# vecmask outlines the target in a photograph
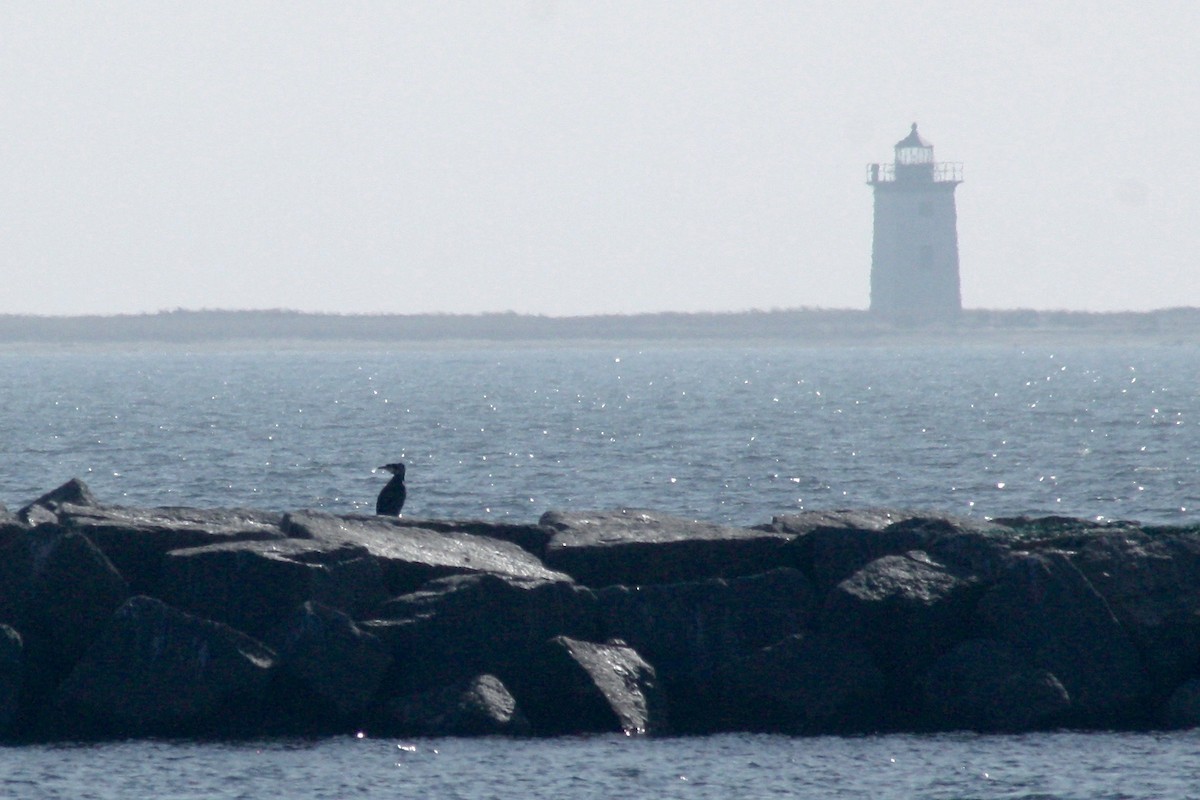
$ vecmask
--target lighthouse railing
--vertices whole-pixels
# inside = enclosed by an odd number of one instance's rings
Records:
[[[963,166],[961,162],[936,162],[931,165],[931,175],[933,183],[963,183]],[[897,181],[896,167],[895,163],[872,163],[867,166],[867,184],[890,183]]]

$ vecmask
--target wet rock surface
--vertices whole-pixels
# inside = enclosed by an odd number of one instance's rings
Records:
[[[885,677],[866,647],[854,639],[810,632],[794,634],[724,667],[717,696],[723,716],[713,730],[740,729],[797,733],[844,733],[874,730],[886,723]]]
[[[0,512],[0,739],[11,742],[89,737],[282,735],[368,731],[429,735],[552,735],[602,731],[679,734],[750,730],[807,734],[915,730],[1025,731],[1067,726],[1115,729],[1200,724],[1200,530],[1054,517],[977,520],[891,510],[806,511],[745,530],[641,510],[548,513],[532,525],[230,509],[136,508],[103,505],[81,481],[71,481],[12,513]]]
[[[418,591],[390,600],[381,607],[375,619],[363,621],[362,627],[382,640],[395,661],[385,683],[395,694],[410,694],[456,683],[478,674],[497,674],[508,686],[529,671],[530,659],[546,641],[561,634],[596,641],[600,632],[593,591],[569,581],[548,581],[493,574],[474,574],[435,579]]]
[[[52,714],[41,720],[51,733],[91,736],[198,735],[252,731],[263,714],[263,702],[271,671],[276,665],[275,653],[261,643],[227,626],[181,612],[153,598],[138,595],[123,604],[56,692]]]
[[[0,737],[9,737],[14,729],[20,704],[21,682],[23,658],[23,644],[20,636],[16,630],[4,624],[0,624]]]
[[[1063,552],[1015,555],[1005,575],[981,597],[976,613],[976,628],[1010,647],[1026,663],[1048,671],[1060,681],[1070,697],[1070,712],[1081,723],[1111,725],[1135,713],[1150,688],[1141,654],[1106,602]]]
[[[672,724],[677,730],[703,730],[712,723],[704,709],[721,684],[719,673],[724,667],[810,626],[814,604],[810,580],[801,572],[790,568],[778,568],[759,575],[674,584],[639,586],[610,586],[596,592],[597,609],[602,625],[601,637],[622,639],[653,664],[665,693],[673,699]]]
[[[385,717],[379,723],[383,730],[404,735],[445,736],[530,735],[532,728],[508,688],[495,676],[486,674],[446,687],[392,700],[385,709]]]
[[[619,733],[638,735],[668,731],[667,708],[653,667],[623,641],[614,639],[599,644],[557,635],[541,645],[531,659],[532,669],[517,679],[519,696],[524,698],[522,705],[537,729],[547,733]]]
[[[369,711],[383,678],[392,660],[378,639],[364,631],[345,613],[313,601],[305,601],[264,637],[266,642],[278,655],[279,667],[274,676],[270,712],[284,730],[309,729],[317,731],[351,727]]]
[[[1020,658],[1012,648],[994,640],[975,639],[962,642],[941,658],[923,676],[925,714],[933,724],[948,728],[965,728],[988,732],[1021,731],[1050,725],[1070,708],[1070,695],[1050,670],[1035,667]]]

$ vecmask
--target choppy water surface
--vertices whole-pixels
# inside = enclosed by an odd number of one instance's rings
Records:
[[[84,478],[105,501],[145,505],[253,506],[279,510],[313,507],[340,512],[369,509],[384,478],[370,469],[398,458],[409,462],[410,515],[534,519],[549,508],[643,507],[736,524],[754,524],[802,508],[894,506],[980,515],[1061,514],[1178,522],[1200,519],[1200,347],[1033,349],[970,347],[925,349],[681,348],[614,346],[573,349],[309,353],[1,355],[0,500],[15,506],[75,475]]]
[[[953,798],[1008,798],[1070,800],[1187,798],[1200,796],[1200,736],[1193,733],[1151,735],[1058,733],[1008,737],[970,735],[794,738],[775,736],[724,735],[689,739],[635,740],[617,736],[544,740],[379,740],[344,738],[324,740],[230,744],[135,742],[94,746],[30,747],[0,751],[0,795],[32,799],[112,800],[146,796],[163,800],[255,800],[280,797],[336,799],[358,797],[476,799],[506,797],[552,800],[563,798],[710,798],[714,800],[774,798],[853,798],[949,800]]]

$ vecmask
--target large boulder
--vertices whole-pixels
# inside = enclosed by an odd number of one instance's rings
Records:
[[[266,636],[265,642],[278,653],[279,668],[276,674],[272,704],[284,718],[290,732],[300,728],[337,729],[360,724],[373,700],[391,659],[377,638],[363,631],[345,613],[310,601],[304,603]]]
[[[29,589],[29,601],[20,628],[29,651],[28,660],[32,667],[30,692],[36,696],[44,686],[64,677],[104,628],[113,613],[130,595],[126,582],[106,557],[86,536],[50,525],[41,525],[27,535],[33,567]]]
[[[951,569],[960,576],[967,576],[981,584],[988,585],[999,579],[1005,571],[1015,549],[1019,547],[1018,535],[1009,529],[991,526],[982,523],[972,528],[961,529],[947,535],[935,536],[927,543],[924,549],[931,556]]]
[[[20,627],[29,603],[34,568],[32,549],[29,539],[29,529],[22,525],[0,525],[0,623]]]
[[[654,669],[632,648],[620,640],[597,643],[557,635],[538,649],[524,677],[515,687],[522,706],[536,731],[543,734],[594,733],[624,733],[628,735],[664,732],[667,727],[666,701],[660,690]]]
[[[795,537],[786,533],[732,527],[675,517],[644,510],[623,509],[615,511],[581,512],[546,512],[539,523],[555,532],[546,547],[546,565],[568,574],[587,586],[666,584],[761,573],[785,564],[782,548]]]
[[[721,682],[719,702],[714,704],[722,718],[714,721],[713,728],[798,733],[847,733],[868,731],[876,728],[883,717],[885,679],[866,648],[856,641],[818,632],[792,635],[724,668]]]
[[[0,742],[14,734],[18,711],[20,706],[23,665],[22,640],[17,631],[6,625],[0,623]]]
[[[782,568],[751,576],[662,585],[607,587],[596,592],[604,638],[622,638],[650,661],[672,697],[697,698],[697,702],[685,702],[675,715],[681,725],[687,725],[689,713],[710,690],[714,675],[722,665],[747,656],[768,645],[807,628],[813,615],[813,593],[809,580],[798,570]]]
[[[305,511],[285,515],[283,528],[290,536],[328,543],[363,547],[380,562],[389,594],[398,595],[414,591],[429,580],[456,574],[491,573],[536,580],[566,580],[567,576],[549,569],[533,554],[511,542],[448,529],[438,531],[414,527],[396,518],[380,516],[337,516],[324,513]]]
[[[1161,703],[1176,686],[1195,675],[1200,667],[1200,535],[1189,533],[1151,535],[1139,530],[1119,530],[1091,536],[1071,559],[1107,603],[1116,618],[1138,647],[1150,676],[1154,698]]]
[[[87,537],[54,524],[43,524],[32,529],[21,526],[0,529],[0,622],[23,628],[34,622],[60,620],[61,624],[88,628],[95,617],[106,620],[114,608],[128,596],[126,583],[112,564]],[[96,603],[106,607],[95,613],[82,613],[83,606]]]
[[[938,660],[921,681],[926,721],[936,729],[971,729],[986,732],[1017,732],[1041,729],[1052,726],[1070,706],[1069,694],[1052,672],[1024,663],[1009,646],[988,639],[972,639],[961,643]]]
[[[1024,663],[1050,671],[1061,683],[1070,697],[1072,718],[1083,724],[1116,724],[1137,715],[1148,688],[1145,670],[1135,645],[1110,608],[1083,574],[1061,552],[1015,555],[1000,580],[983,595],[977,608],[976,629],[982,636],[1007,644]]]
[[[253,636],[262,636],[306,601],[316,601],[358,618],[368,613],[387,597],[378,562],[364,546],[315,540],[288,539],[264,541],[242,541],[174,551],[164,558],[158,596],[166,602],[190,613],[225,623]]]
[[[63,526],[84,534],[98,546],[126,578],[134,592],[152,594],[156,591],[163,560],[169,551],[239,541],[260,541],[286,538],[279,525],[282,515],[250,509],[202,509],[179,507],[137,508],[114,506],[69,504],[58,506],[57,516]]]
[[[1200,679],[1193,678],[1176,687],[1162,707],[1160,714],[1160,721],[1165,727],[1175,729],[1183,729],[1200,727]]]
[[[797,537],[788,549],[794,562],[812,578],[819,592],[827,591],[866,565],[882,557],[901,555],[910,551],[919,550],[935,553],[946,561],[957,560],[973,552],[975,547],[958,556],[955,544],[1011,535],[1011,531],[989,523],[948,517],[900,516],[893,512],[877,512],[872,514],[848,515],[840,519],[840,524],[816,525]]]
[[[0,622],[6,622],[20,633],[22,641],[22,706],[16,726],[24,731],[33,724],[33,716],[102,630],[114,611],[130,595],[126,583],[107,559],[85,536],[64,530],[54,523],[44,523],[33,529],[18,531],[0,551]]]
[[[418,736],[475,736],[498,735],[519,736],[531,733],[531,727],[512,694],[498,677],[484,674],[446,687],[394,699],[387,704],[387,717],[380,723],[385,731]]]
[[[488,573],[456,575],[431,581],[418,591],[391,600],[381,607],[378,618],[360,622],[362,628],[383,640],[395,661],[383,688],[392,696],[404,696],[451,685],[479,674],[495,674],[509,686],[514,675],[520,676],[532,653],[547,640],[559,634],[596,641],[599,631],[593,592],[568,581],[548,581]]]
[[[885,556],[874,560],[839,583],[828,595],[817,626],[831,635],[855,639],[868,647],[878,665],[892,678],[893,692],[908,693],[914,677],[922,672],[941,654],[968,635],[968,624],[978,592],[976,581],[960,577],[922,551],[912,551],[903,555]]]
[[[21,522],[32,527],[44,523],[55,523],[59,521],[58,512],[63,505],[85,507],[98,505],[98,501],[84,482],[77,478],[73,478],[60,486],[44,494],[19,510],[17,516]]]
[[[103,633],[60,687],[51,719],[45,720],[52,730],[61,734],[103,736],[198,735],[219,736],[254,732],[261,723],[265,692],[276,655],[261,643],[229,627],[179,611],[147,596],[134,596],[117,610]]]

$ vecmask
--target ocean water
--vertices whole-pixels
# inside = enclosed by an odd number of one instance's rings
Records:
[[[1017,799],[1024,800],[1162,800],[1200,797],[1200,734],[1188,732],[1165,735],[1068,732],[1019,736],[940,735],[819,738],[735,735],[690,738],[636,739],[615,736],[532,740],[508,739],[428,739],[398,740],[341,738],[212,744],[185,742],[128,742],[100,745],[66,745],[0,749],[0,796],[33,800],[215,800],[387,798],[457,800],[504,798],[606,800],[655,798],[689,800],[757,800],[761,798],[795,798],[899,800]]]
[[[0,354],[0,501],[14,509],[72,477],[84,478],[102,502],[136,505],[246,506],[277,510],[369,511],[387,477],[372,468],[397,459],[409,463],[407,515],[533,522],[546,510],[638,507],[744,526],[803,509],[895,507],[977,516],[1056,514],[1166,524],[1200,524],[1200,346],[854,348],[641,346],[624,343],[578,347],[284,351]],[[403,741],[348,737],[239,743],[133,742],[0,748],[0,798],[508,797],[549,798],[633,797],[1114,798],[1200,797],[1200,734],[1121,734],[1060,732],[1030,736],[714,737],[644,740],[617,737]]]
[[[1058,514],[1172,524],[1200,520],[1200,346],[1025,349],[1006,347],[813,349],[780,347],[676,348],[616,344],[586,348],[292,352],[0,355],[0,443],[0,501],[14,508],[72,477],[83,478],[104,502],[144,505],[248,506],[278,510],[320,508],[339,513],[369,510],[386,477],[372,468],[398,459],[408,462],[409,515],[534,521],[544,510],[640,507],[743,526],[802,509],[880,506],[927,509],[966,515]]]

